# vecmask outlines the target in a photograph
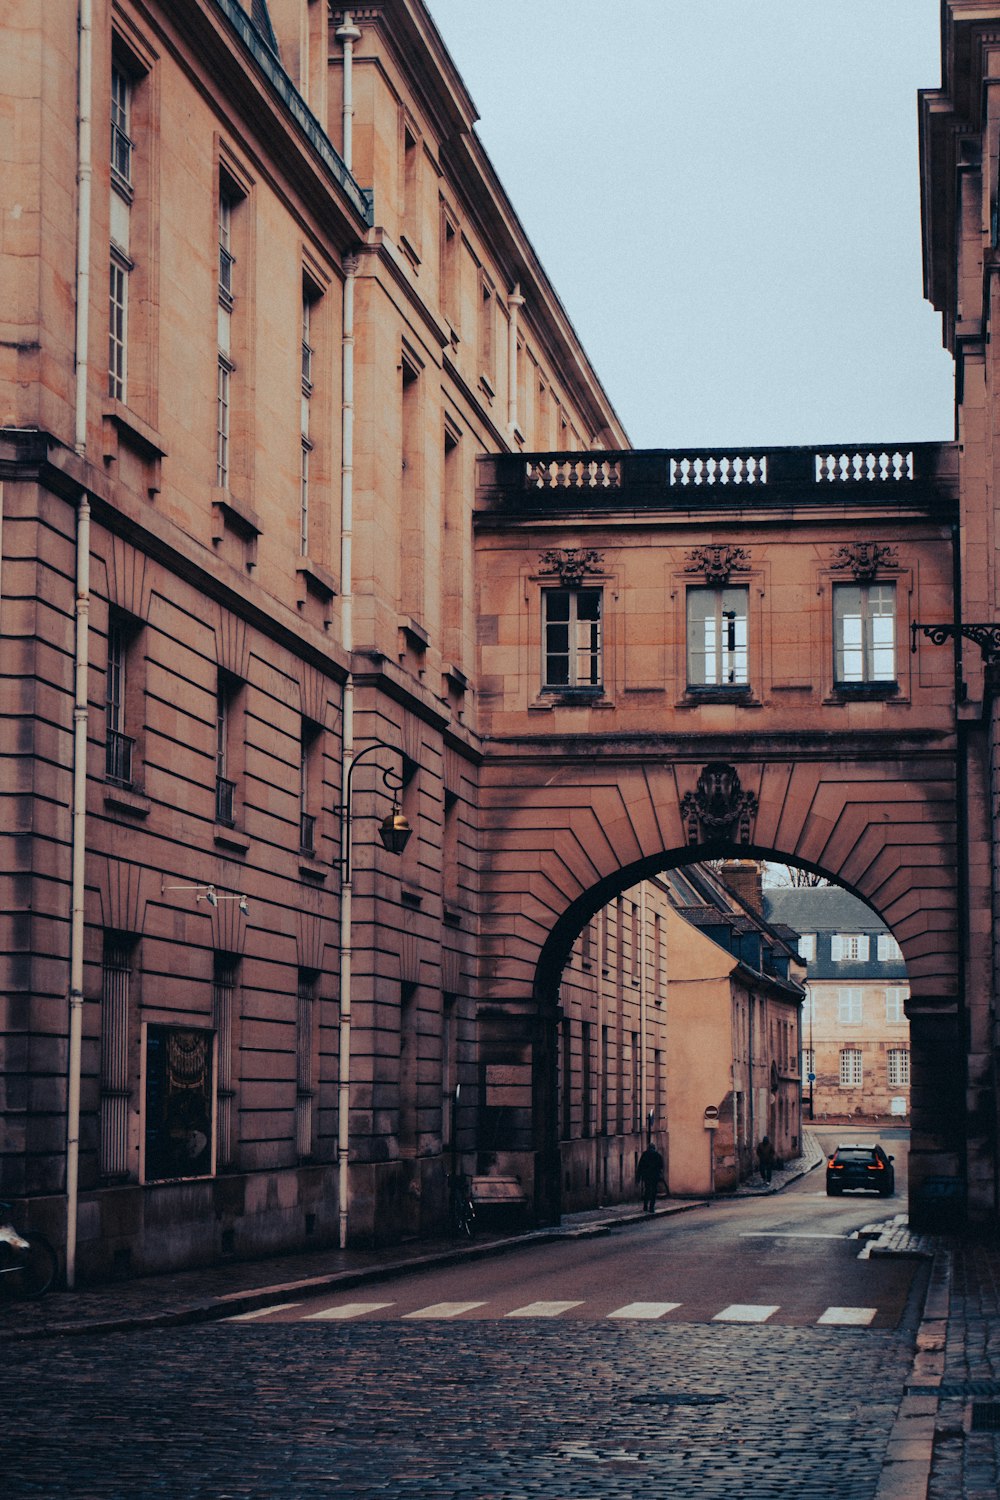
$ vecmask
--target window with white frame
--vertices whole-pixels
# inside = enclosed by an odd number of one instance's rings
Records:
[[[807,962],[811,962],[815,961],[816,955],[816,934],[810,933],[800,935],[798,943],[798,953],[800,958]]]
[[[900,1024],[906,1021],[904,1005],[909,992],[906,986],[887,987],[885,994],[886,1006],[886,1023],[891,1024]]]
[[[848,1048],[840,1050],[840,1087],[860,1087],[863,1080],[862,1053],[860,1049],[852,1048]]]
[[[216,412],[216,485],[221,488],[229,488],[231,469],[232,376],[235,368],[232,358],[232,321],[234,305],[234,272],[235,258],[232,252],[232,222],[234,195],[226,179],[220,179],[218,206],[218,337]]]
[[[867,962],[869,957],[869,938],[867,934],[854,934],[839,933],[831,935],[831,960],[835,962]]]
[[[895,682],[895,640],[896,590],[892,582],[833,585],[835,652],[835,679],[838,685],[850,686]]]
[[[117,63],[112,63],[110,117],[110,158],[111,170],[108,334],[108,395],[125,403],[127,395],[129,277],[133,267],[130,257],[130,223],[133,188],[132,180],[133,144],[130,134],[132,86],[128,73]]]
[[[811,1075],[815,1074],[815,1050],[812,1048],[803,1048],[801,1052],[800,1064],[801,1068],[801,1079],[808,1081]]]
[[[801,1008],[801,1017],[803,1024],[816,1019],[816,1009],[815,996],[812,988],[807,985]]]
[[[904,957],[898,944],[892,935],[888,933],[880,933],[877,937],[877,959],[881,962],[901,962]]]
[[[748,683],[748,630],[747,623],[749,590],[745,587],[694,587],[687,590],[687,679],[689,687],[745,687]]]
[[[300,419],[301,442],[300,473],[300,556],[305,557],[309,555],[310,532],[310,456],[313,446],[310,436],[310,403],[313,391],[312,371],[313,351],[311,340],[312,298],[304,287],[301,306],[302,329],[302,357]]]
[[[887,1059],[887,1080],[889,1088],[895,1088],[908,1087],[910,1082],[910,1061],[908,1049],[894,1048],[888,1050]]]
[[[863,1018],[863,993],[861,987],[838,988],[838,1023],[843,1024],[860,1024]]]
[[[543,589],[542,594],[543,624],[543,687],[547,689],[599,689],[602,684],[602,617],[603,591],[599,588],[577,588]]]
[[[118,63],[113,63],[111,75],[110,146],[110,161],[113,174],[120,184],[129,189],[132,184],[132,158],[133,144],[130,134],[131,94],[131,82],[127,73]]]

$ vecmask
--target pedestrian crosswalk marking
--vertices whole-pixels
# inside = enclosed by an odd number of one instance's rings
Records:
[[[537,1301],[514,1310],[506,1314],[507,1318],[522,1317],[556,1317],[571,1308],[583,1305],[581,1301]]]
[[[714,1316],[713,1321],[722,1321],[746,1323],[764,1323],[780,1309],[777,1305],[732,1304]]]
[[[274,1313],[289,1310],[302,1305],[298,1302],[286,1302],[271,1305],[227,1318],[223,1321],[248,1321],[258,1319]]]
[[[877,1313],[877,1308],[855,1307],[828,1307],[818,1320],[818,1325],[837,1326],[869,1326]]]
[[[447,1301],[429,1305],[404,1315],[408,1319],[422,1319],[451,1318],[459,1316],[463,1313],[486,1305],[485,1301],[469,1301],[463,1302]]]
[[[607,1317],[619,1319],[657,1319],[678,1308],[683,1304],[676,1302],[633,1302],[609,1313]]]
[[[304,1315],[311,1320],[325,1319],[340,1320],[352,1319],[395,1305],[391,1302],[377,1302],[359,1303],[348,1303],[324,1309],[315,1313]]]

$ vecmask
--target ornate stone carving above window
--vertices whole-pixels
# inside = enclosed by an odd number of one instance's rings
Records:
[[[751,565],[750,551],[742,547],[721,543],[694,548],[686,554],[685,572],[702,574],[709,585],[726,585],[734,572],[747,572]]]
[[[688,845],[727,838],[742,844],[750,843],[751,823],[757,812],[758,800],[754,793],[743,791],[736,769],[728,763],[712,762],[704,766],[699,775],[695,791],[685,793],[680,808],[686,825]]]
[[[570,547],[568,548],[550,549],[540,554],[538,572],[541,576],[550,575],[557,576],[564,587],[574,588],[579,587],[585,575],[604,573],[604,560],[602,552],[592,549]]]
[[[872,581],[879,572],[899,569],[898,550],[895,546],[874,542],[852,542],[838,547],[835,551],[831,568],[849,571],[858,582]]]

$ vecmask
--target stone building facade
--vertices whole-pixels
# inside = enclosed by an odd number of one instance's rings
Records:
[[[314,0],[199,0],[177,6],[19,0],[5,12],[1,83],[17,121],[4,167],[0,371],[5,758],[0,962],[4,1194],[28,1198],[32,1218],[69,1249],[70,1276],[197,1263],[225,1253],[412,1234],[440,1224],[455,1153],[472,1166],[477,1101],[476,872],[479,723],[471,519],[476,455],[481,451],[624,445],[626,437],[473,131],[474,109],[421,0],[386,0],[346,14]],[[414,833],[398,858],[373,841],[394,794]]]
[[[764,912],[771,921],[799,932],[799,953],[808,970],[802,1026],[802,1079],[808,1114],[817,1120],[855,1119],[907,1123],[909,1118],[910,1080],[909,1026],[905,1009],[909,994],[905,965],[898,945],[886,927],[863,902],[834,886],[791,889],[773,888],[763,891]]]

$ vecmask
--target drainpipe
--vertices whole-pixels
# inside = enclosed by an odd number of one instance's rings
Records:
[[[519,282],[517,282],[508,298],[509,318],[508,349],[508,426],[512,439],[518,424],[518,314],[525,300],[521,295]]]
[[[351,12],[345,10],[343,23],[334,34],[342,44],[343,51],[342,132],[342,158],[346,167],[351,171],[353,166],[352,156],[353,86],[353,51],[354,43],[361,39],[361,31],[354,25]]]
[[[66,1286],[72,1290],[76,1283],[80,1110],[83,1002],[88,700],[90,569],[90,504],[85,490],[78,504],[76,534],[75,677],[73,721],[73,789],[71,839],[71,892],[66,1173]],[[90,265],[90,226],[92,171],[91,119],[93,35],[92,30],[92,0],[80,0],[78,16],[78,187],[75,358],[75,452],[82,457],[86,454]]]
[[[340,1248],[346,1248],[348,1236],[350,1121],[352,963],[352,912],[353,862],[344,856],[350,853],[351,824],[348,797],[349,776],[354,757],[354,682],[350,667],[343,687],[341,804],[340,969],[340,1012],[338,1101],[338,1191]],[[354,379],[354,309],[356,276],[359,263],[357,255],[344,258],[342,341],[342,460],[341,483],[341,604],[342,644],[349,663],[353,649],[353,593],[352,570]]]
[[[639,932],[640,954],[639,974],[640,1044],[639,1073],[640,1107],[639,1113],[640,1125],[647,1117],[646,1103],[647,1099],[647,970],[646,935],[647,913],[647,886],[645,880],[640,885],[639,916]]]

